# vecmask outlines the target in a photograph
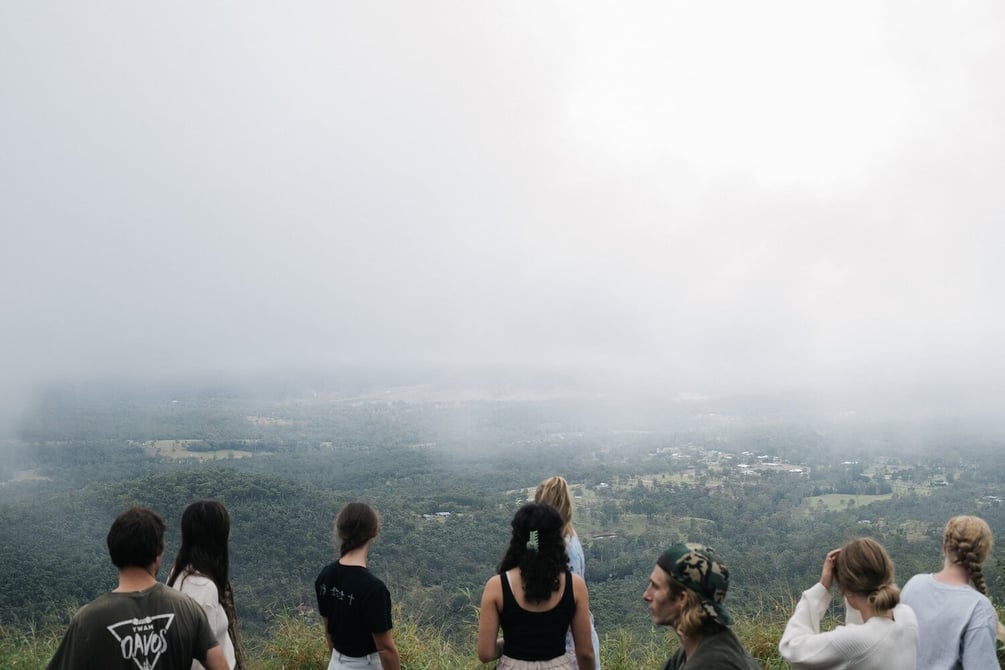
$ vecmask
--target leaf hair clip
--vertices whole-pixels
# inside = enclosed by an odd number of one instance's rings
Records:
[[[539,550],[539,533],[536,529],[529,532],[529,538],[526,545],[527,549]]]

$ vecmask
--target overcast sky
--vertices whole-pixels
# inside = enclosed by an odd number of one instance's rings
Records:
[[[7,391],[62,378],[324,368],[341,364],[559,364],[574,369],[649,371],[700,391],[704,385],[823,385],[864,379],[993,378],[1003,372],[1005,249],[1005,5],[999,0],[960,1],[512,2],[62,2],[14,0],[0,4],[0,352]]]

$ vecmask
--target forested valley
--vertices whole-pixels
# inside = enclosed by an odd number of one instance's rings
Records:
[[[371,568],[387,582],[399,611],[448,640],[471,640],[482,586],[504,553],[512,514],[545,476],[562,474],[576,494],[575,524],[585,547],[591,602],[601,639],[653,630],[640,596],[657,555],[672,542],[690,540],[715,545],[732,570],[727,604],[740,617],[785,620],[800,592],[816,581],[825,551],[861,534],[880,539],[895,560],[900,584],[914,573],[938,569],[942,524],[956,513],[984,516],[1000,540],[1005,537],[1005,448],[1000,424],[951,416],[884,415],[795,404],[785,411],[755,411],[743,398],[724,401],[681,399],[612,402],[609,398],[556,394],[483,396],[442,393],[423,398],[410,389],[354,390],[305,387],[248,391],[228,387],[152,388],[102,386],[52,390],[25,416],[18,439],[4,445],[0,471],[0,621],[7,630],[65,623],[73,609],[115,585],[103,540],[114,514],[135,503],[160,511],[169,525],[165,565],[175,556],[181,510],[198,497],[222,500],[232,513],[231,571],[243,632],[250,639],[268,639],[275,623],[293,617],[316,622],[313,582],[321,567],[337,555],[331,527],[339,507],[353,498],[370,502],[383,514],[383,529],[371,555]],[[998,551],[985,569],[994,602],[1005,603],[1005,562]]]

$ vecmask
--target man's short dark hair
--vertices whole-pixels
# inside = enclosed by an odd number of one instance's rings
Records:
[[[127,567],[146,567],[152,564],[163,551],[164,543],[165,523],[158,514],[147,508],[136,506],[122,513],[115,519],[107,535],[107,543],[110,557],[114,565],[121,570]]]

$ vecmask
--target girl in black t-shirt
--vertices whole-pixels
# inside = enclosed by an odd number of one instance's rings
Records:
[[[324,625],[328,647],[332,654],[327,670],[373,667],[378,663],[383,670],[400,670],[400,660],[392,635],[391,603],[389,593],[384,583],[367,569],[368,552],[379,531],[380,517],[374,509],[364,503],[351,502],[341,510],[336,520],[336,534],[340,541],[340,558],[323,569],[315,582],[318,606]]]

